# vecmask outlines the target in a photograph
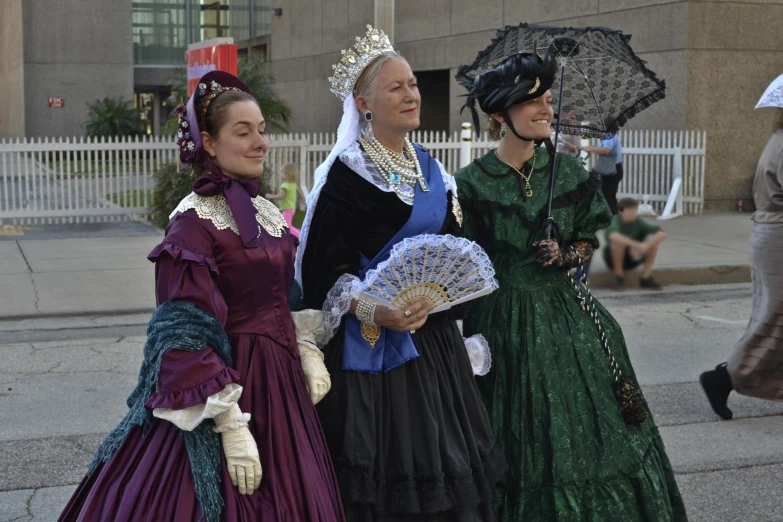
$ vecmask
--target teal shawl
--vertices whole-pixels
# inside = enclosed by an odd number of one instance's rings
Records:
[[[89,468],[89,474],[101,463],[107,463],[124,441],[132,428],[149,426],[153,418],[151,411],[143,406],[158,388],[160,368],[164,354],[171,348],[193,352],[201,350],[210,345],[229,367],[232,363],[231,348],[227,335],[223,327],[214,315],[194,305],[181,301],[167,301],[160,305],[153,313],[147,329],[147,341],[144,347],[144,360],[141,366],[137,385],[127,400],[129,411],[119,424],[114,428],[103,442]],[[219,522],[224,502],[218,485],[221,479],[221,437],[213,431],[214,421],[206,420],[191,432],[182,431],[188,456],[196,494],[207,522]]]

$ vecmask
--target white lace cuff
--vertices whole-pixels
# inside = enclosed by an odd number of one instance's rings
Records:
[[[292,312],[292,314],[295,325],[297,343],[303,344],[319,352],[319,347],[326,344],[326,328],[324,324],[324,320],[323,311],[308,309],[303,311]]]
[[[176,410],[168,408],[157,408],[153,409],[153,416],[171,422],[180,429],[184,431],[192,431],[205,420],[213,418],[230,409],[238,400],[242,392],[242,387],[234,383],[230,383],[220,392],[209,397],[206,403],[196,405],[186,408]]]
[[[357,297],[361,283],[360,279],[356,276],[349,274],[343,274],[336,282],[328,294],[323,306],[323,318],[325,330],[324,337],[324,344],[330,340],[335,334],[341,323],[343,316],[349,313],[352,300]]]
[[[483,376],[487,374],[491,368],[491,354],[489,345],[483,335],[478,334],[464,339],[465,346],[470,360],[474,375]]]

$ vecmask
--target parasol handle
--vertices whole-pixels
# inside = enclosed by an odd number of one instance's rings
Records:
[[[562,56],[559,59],[561,70],[558,101],[558,116],[555,131],[555,138],[554,142],[555,148],[552,161],[550,161],[549,166],[550,182],[546,215],[547,217],[543,236],[547,239],[552,239],[552,235],[554,222],[552,215],[552,208],[554,187],[557,159],[556,149],[559,138],[561,118],[563,113],[562,106],[564,75],[566,67],[566,58]]]

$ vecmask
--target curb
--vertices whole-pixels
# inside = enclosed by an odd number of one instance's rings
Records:
[[[751,268],[749,264],[740,265],[720,265],[697,267],[662,268],[653,271],[654,278],[663,285],[707,285],[714,284],[747,283],[751,282]],[[613,277],[612,272],[598,272],[589,274],[588,285],[593,288],[609,288]],[[637,270],[626,274],[625,279],[626,287],[638,286],[641,271]]]
[[[138,309],[95,310],[91,311],[46,313],[32,314],[9,316],[4,316],[0,315],[0,327],[4,323],[25,321],[48,320],[88,320],[92,318],[103,318],[122,317],[142,314],[151,315],[155,308],[141,308]],[[1,327],[0,331],[4,331]]]

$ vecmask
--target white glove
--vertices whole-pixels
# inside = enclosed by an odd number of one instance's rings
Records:
[[[251,495],[260,485],[262,477],[262,471],[259,454],[255,440],[247,427],[251,415],[242,413],[237,404],[233,404],[230,409],[218,415],[214,419],[216,426],[214,431],[221,433],[223,449],[226,459],[228,471],[233,485],[239,488],[240,495]]]
[[[328,393],[331,387],[331,383],[330,376],[326,368],[323,360],[324,356],[321,352],[304,344],[299,344],[302,369],[306,379],[312,402],[316,404]]]
[[[298,343],[302,343],[317,347],[323,346],[328,340],[326,336],[323,313],[319,310],[308,309],[291,313],[295,324],[296,338]]]

